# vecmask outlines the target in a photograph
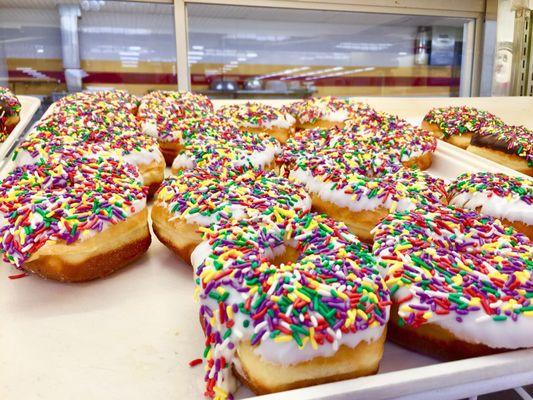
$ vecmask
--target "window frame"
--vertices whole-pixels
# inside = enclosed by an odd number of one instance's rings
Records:
[[[461,76],[461,96],[478,96],[480,87],[482,46],[482,32],[485,14],[485,0],[468,1],[458,0],[449,0],[445,2],[429,2],[425,0],[399,0],[392,3],[386,0],[336,0],[331,2],[307,0],[143,0],[161,3],[174,3],[174,8],[176,51],[176,66],[179,90],[190,90],[191,86],[188,61],[188,27],[187,4],[231,5],[238,6],[281,8],[304,10],[338,11],[417,15],[424,16],[436,16],[468,18],[472,20],[465,24],[465,37],[467,41],[463,61],[465,69]]]

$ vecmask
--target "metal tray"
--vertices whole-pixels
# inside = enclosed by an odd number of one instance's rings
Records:
[[[0,397],[7,400],[40,398],[46,400],[70,399],[143,400],[201,399],[204,389],[202,365],[190,369],[188,362],[202,356],[204,339],[198,320],[198,310],[193,298],[194,285],[192,270],[180,261],[154,237],[150,249],[144,257],[123,270],[105,279],[81,284],[62,284],[30,276],[20,279],[7,279],[21,272],[0,261]],[[533,382],[533,350],[523,350],[453,362],[442,362],[409,351],[387,342],[380,369],[377,375],[259,397],[266,399],[425,399],[459,398],[519,386]],[[440,141],[429,173],[448,179],[467,171],[500,171],[519,176],[513,171]],[[240,387],[236,398],[246,398],[254,395],[245,387]]]

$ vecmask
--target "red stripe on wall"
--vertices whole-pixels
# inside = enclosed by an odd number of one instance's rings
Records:
[[[364,77],[335,77],[319,79],[312,82],[317,86],[350,87],[392,87],[396,86],[419,87],[423,86],[428,87],[455,87],[459,86],[460,81],[458,77],[400,76],[368,76]],[[177,84],[177,75],[166,73],[108,72],[91,72],[83,79],[83,83],[88,84],[162,84],[173,85]],[[194,84],[208,85],[215,79],[220,79],[221,75],[213,75],[207,76],[203,74],[191,74],[191,82]],[[49,80],[53,80],[61,83],[65,82],[63,71],[47,71],[42,72]],[[26,79],[35,79],[35,77],[27,73],[17,70],[10,70],[8,73],[9,78]],[[224,78],[228,80],[234,80],[241,84],[247,79],[254,77],[254,75],[226,75]]]
[[[173,74],[157,73],[133,73],[115,72],[117,73],[109,72],[95,72],[93,73],[89,73],[87,77],[83,78],[83,83],[112,83],[135,84],[177,84],[177,76]]]

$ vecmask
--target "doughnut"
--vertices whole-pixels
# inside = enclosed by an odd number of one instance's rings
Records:
[[[206,395],[219,399],[228,398],[237,386],[232,372],[258,395],[373,374],[377,372],[382,355],[390,304],[389,293],[376,268],[375,261],[364,245],[343,225],[324,216],[308,213],[302,216],[274,220],[261,218],[232,225],[205,234],[205,240],[194,251],[191,258],[195,270],[200,303],[200,316],[206,336]]]
[[[109,159],[65,157],[61,159],[15,168],[0,184],[0,251],[5,261],[23,270],[34,273],[44,278],[65,282],[81,282],[103,277],[123,267],[143,254],[149,247],[151,240],[147,221],[146,190],[143,186],[137,169],[131,165]]]
[[[333,130],[314,129],[296,132],[294,136],[289,139],[283,148],[281,153],[276,156],[276,166],[280,174],[284,176],[289,176],[290,172],[297,169],[312,170],[318,169],[323,170],[334,170],[339,174],[349,174],[356,173],[367,176],[380,176],[386,173],[397,171],[401,166],[395,158],[382,152],[375,152],[369,147],[362,145],[354,145],[353,141],[342,136],[338,139],[331,140],[331,136],[326,137],[322,134],[330,135]]]
[[[373,176],[396,170],[402,166],[407,167],[417,167],[421,169],[426,169],[432,164],[432,156],[436,149],[436,140],[429,132],[416,128],[402,119],[383,113],[375,113],[371,116],[357,116],[345,121],[344,129],[334,128],[325,129],[320,128],[297,131],[286,143],[281,154],[276,159],[278,166],[283,165],[290,170],[301,158],[305,164],[310,158],[317,159],[327,159],[339,165],[347,165],[347,160],[351,159],[349,164],[354,165],[357,171],[346,169],[346,173],[357,172],[361,174]]]
[[[240,167],[249,167],[259,169],[271,169],[275,167],[275,156],[281,152],[279,142],[274,138],[267,135],[245,131],[240,132],[236,127],[228,129],[216,131],[216,134],[210,134],[198,136],[194,135],[186,141],[185,147],[173,161],[171,170],[175,175],[180,169],[203,168],[210,167],[215,168],[223,166]]]
[[[415,127],[406,121],[396,116],[389,114],[380,112],[376,112],[371,114],[360,114],[352,117],[345,122],[345,129],[349,139],[354,141],[358,145],[365,144],[365,152],[378,153],[385,153],[397,164],[401,164],[405,167],[411,167],[415,166],[423,170],[430,168],[432,161],[432,156],[436,149],[437,144],[436,140],[429,131]]]
[[[354,102],[353,100],[328,96],[326,97],[318,97],[294,102],[285,109],[296,118],[296,129],[327,128],[335,127],[340,128],[344,127],[344,121],[357,114],[371,114],[376,112],[366,104]]]
[[[474,211],[448,206],[426,206],[407,212],[397,212],[386,217],[374,230],[375,236],[373,251],[391,293],[393,304],[390,321],[388,338],[412,350],[443,359],[452,360],[485,355],[508,350],[533,346],[533,307],[531,300],[533,289],[533,245],[528,238],[488,216],[481,216]]]
[[[53,113],[62,112],[80,114],[84,113],[93,108],[97,108],[111,112],[115,112],[119,111],[133,114],[136,114],[140,100],[135,96],[123,90],[102,90],[93,92],[87,91],[70,94],[53,103],[49,111]]]
[[[121,124],[117,116],[117,125],[108,126],[92,119],[92,115],[83,115],[75,117],[53,114],[43,120],[39,121],[35,128],[14,152],[13,159],[15,166],[29,164],[59,156],[65,152],[69,152],[78,148],[86,148],[88,144],[96,144],[100,146],[92,147],[95,152],[97,147],[107,152],[106,156],[111,158],[114,152],[128,162],[139,168],[144,184],[148,186],[150,196],[154,193],[164,179],[165,162],[155,139],[141,133],[133,127],[131,131],[120,126],[130,126],[128,121]]]
[[[20,120],[20,116],[21,104],[17,98],[9,89],[4,87],[0,87],[0,143],[4,142],[17,124]]]
[[[472,107],[462,106],[447,106],[449,107],[434,108],[429,111],[422,121],[421,128],[431,131],[436,137],[458,147],[466,149],[470,143],[473,133],[477,132],[484,124],[501,124],[500,119],[490,113]]]
[[[264,133],[273,137],[283,144],[291,135],[294,132],[296,121],[294,117],[284,109],[274,107],[266,104],[254,102],[249,102],[242,104],[232,104],[223,106],[217,110],[217,115],[227,119],[239,127],[239,129],[257,133]]]
[[[185,149],[187,143],[192,142],[199,142],[201,143],[223,136],[223,132],[227,132],[226,135],[235,136],[240,136],[237,128],[227,121],[215,116],[208,116],[203,118],[187,118],[179,120],[174,120],[168,123],[173,127],[161,131],[157,138],[161,150],[168,165],[172,165],[172,163],[181,151]]]
[[[513,126],[504,124],[498,125],[485,125],[473,135],[471,142],[467,149],[469,151],[520,172],[529,176],[533,176],[533,131],[522,126]]]
[[[330,165],[319,163],[307,165],[301,163],[299,168],[291,171],[289,177],[295,181],[303,183],[311,196],[313,210],[327,214],[331,217],[346,224],[353,233],[362,241],[372,243],[373,238],[371,231],[379,222],[391,212],[414,209],[418,204],[438,204],[446,201],[446,187],[443,180],[417,170],[401,169],[395,172],[376,177],[367,177],[358,173],[345,173]]]
[[[163,143],[173,142],[173,140],[168,140],[175,135],[174,131],[178,131],[178,135],[183,126],[179,123],[184,119],[191,118],[203,118],[213,114],[213,106],[210,100],[206,97],[202,95],[189,92],[165,91],[155,91],[143,96],[137,114],[141,123],[143,132],[156,138]],[[173,153],[167,154],[169,150],[164,147],[162,148],[168,166],[170,166],[179,149]]]
[[[308,211],[311,206],[311,200],[301,185],[278,176],[272,172],[249,170],[230,169],[214,170],[193,169],[179,171],[177,175],[166,179],[157,193],[151,214],[154,233],[162,242],[184,260],[189,263],[192,250],[201,242],[201,228],[208,227],[214,224],[223,225],[231,220],[251,219],[261,213],[271,212],[275,205],[280,213],[299,212]]]
[[[461,175],[448,185],[448,192],[449,204],[464,208],[471,209],[498,219],[505,225],[512,225],[515,230],[524,234],[533,240],[533,180],[525,178],[509,176],[501,173],[479,172],[475,173],[466,173]]]

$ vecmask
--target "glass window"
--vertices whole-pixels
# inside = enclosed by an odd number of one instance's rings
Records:
[[[340,12],[196,4],[189,4],[187,8],[189,35],[189,61],[192,90],[205,92],[215,97],[258,97],[273,96],[302,97],[312,95],[421,96],[459,96],[463,49],[463,35],[468,19],[368,13]]]
[[[173,5],[119,1],[86,0],[72,1],[42,0],[0,0],[0,83],[9,86],[18,94],[38,95],[44,98],[44,106],[69,91],[108,88],[125,89],[140,95],[154,89],[172,89],[177,87],[175,35]]]

